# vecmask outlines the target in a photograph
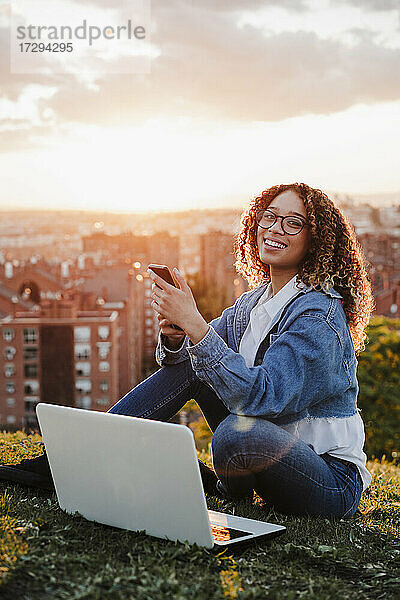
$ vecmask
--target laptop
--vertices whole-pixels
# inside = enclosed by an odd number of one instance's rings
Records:
[[[287,530],[284,526],[208,510],[203,488],[192,431],[184,425],[43,403],[39,403],[36,409],[60,508],[71,514],[77,512],[88,520],[133,531],[144,531],[150,536],[197,545],[217,550],[283,534]]]

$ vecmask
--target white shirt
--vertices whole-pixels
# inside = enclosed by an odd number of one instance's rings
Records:
[[[370,485],[372,478],[366,467],[367,456],[363,451],[365,440],[364,424],[358,410],[352,417],[339,418],[335,417],[323,418],[307,417],[296,422],[281,427],[313,448],[318,455],[327,453],[338,458],[352,462],[358,467],[363,483],[363,492]],[[251,311],[248,325],[240,341],[239,352],[244,358],[247,366],[250,367],[254,365],[254,361],[259,345],[273,325],[279,318],[285,306],[300,291],[296,284],[296,275],[282,288],[273,296],[271,282],[267,287],[265,291]],[[301,281],[298,286],[305,287]]]
[[[270,282],[265,291],[259,299],[257,303],[250,312],[250,319],[247,327],[241,339],[239,347],[239,352],[245,359],[247,367],[253,366],[255,357],[260,343],[265,337],[273,324],[278,320],[286,304],[299,292],[299,288],[295,286],[296,274],[289,282],[274,295],[273,294],[271,283]],[[306,287],[301,281],[298,285],[301,287]]]

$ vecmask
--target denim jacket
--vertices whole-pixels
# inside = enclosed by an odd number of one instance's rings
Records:
[[[197,377],[212,388],[230,412],[237,415],[266,418],[282,426],[304,418],[335,417],[346,417],[354,415],[357,411],[358,384],[356,375],[357,363],[354,347],[341,300],[342,296],[333,288],[326,292],[304,287],[283,313],[275,333],[271,333],[269,345],[264,352],[258,352],[254,366],[247,367],[244,358],[239,353],[239,345],[250,318],[250,312],[266,289],[267,282],[254,289],[244,293],[217,318],[210,322],[209,332],[196,344],[192,344],[187,335],[178,351],[170,351],[164,346],[165,336],[160,332],[155,355],[157,362],[161,367],[189,360]]]

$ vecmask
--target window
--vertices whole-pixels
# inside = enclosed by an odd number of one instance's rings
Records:
[[[5,387],[6,393],[11,394],[15,393],[15,383],[13,382],[7,382],[5,385]]]
[[[75,359],[80,360],[85,360],[90,358],[91,352],[91,348],[90,344],[86,343],[76,343],[75,346]]]
[[[154,322],[154,320],[150,318],[146,318],[145,320],[145,324],[149,326],[152,326]]]
[[[99,386],[101,391],[103,392],[107,392],[109,389],[109,384],[107,380],[104,380],[100,382]]]
[[[35,409],[37,404],[39,400],[36,396],[31,398],[25,398],[24,400],[24,404],[25,412],[28,413],[35,413]]]
[[[77,397],[77,407],[79,408],[86,409],[90,409],[91,407],[91,398],[87,396]]]
[[[89,342],[90,340],[90,327],[84,326],[78,326],[74,327],[74,338],[76,342]]]
[[[36,363],[34,364],[25,364],[24,367],[24,376],[27,377],[37,377],[37,365]]]
[[[25,349],[24,347],[23,354],[24,360],[36,360],[38,355],[38,349],[35,347],[26,347]]]
[[[31,380],[32,381],[25,381],[24,384],[24,393],[27,395],[31,396],[38,395],[39,393],[39,383],[40,382]]]
[[[90,376],[91,367],[90,362],[77,362],[75,366],[76,370],[76,375],[79,376]]]
[[[146,335],[152,336],[151,335],[154,333],[153,328],[148,328],[147,326],[146,331]]]
[[[77,379],[75,383],[75,387],[78,394],[88,394],[91,392],[92,384],[91,386],[91,381],[87,379]]]
[[[23,331],[23,337],[24,343],[37,343],[38,341],[38,329],[36,328],[24,328]]]
[[[99,371],[104,372],[105,372],[109,371],[110,367],[109,362],[105,361],[100,361],[99,364]]]
[[[30,401],[31,402],[38,403],[40,401],[40,397],[38,396],[31,396],[29,397],[24,397],[24,402]]]
[[[10,363],[4,365],[4,373],[6,377],[12,377],[15,373],[15,368],[14,364]]]
[[[109,399],[107,398],[100,398],[102,399],[97,399],[96,402],[99,405],[105,406],[109,404]]]
[[[98,351],[98,355],[100,359],[103,359],[107,358],[108,355],[110,350],[110,343],[108,342],[99,342],[97,343]]]
[[[4,349],[4,355],[6,360],[11,361],[12,361],[16,352],[16,349],[13,347],[9,346]]]
[[[151,297],[152,290],[150,289],[146,289],[145,292],[145,296],[149,297],[150,295]]]
[[[14,330],[11,328],[4,328],[3,331],[3,339],[8,342],[12,341],[14,338]]]
[[[39,427],[37,419],[35,413],[28,413],[24,416],[23,420],[24,426],[28,428],[36,429]]]
[[[14,407],[15,405],[15,399],[13,398],[7,398],[6,401],[7,406],[10,407]]]
[[[6,419],[6,423],[9,424],[15,424],[16,422],[16,417],[13,415],[8,415]]]
[[[104,340],[108,338],[109,334],[109,326],[105,325],[103,326],[99,326],[98,329],[98,334],[99,338]]]

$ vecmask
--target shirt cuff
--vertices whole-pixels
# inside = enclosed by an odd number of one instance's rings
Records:
[[[167,338],[161,332],[161,341],[163,345],[164,349],[168,351],[168,353],[179,353],[182,349],[185,341],[185,337],[182,338],[182,341],[180,345],[177,349],[174,350],[167,347],[165,343]]]

